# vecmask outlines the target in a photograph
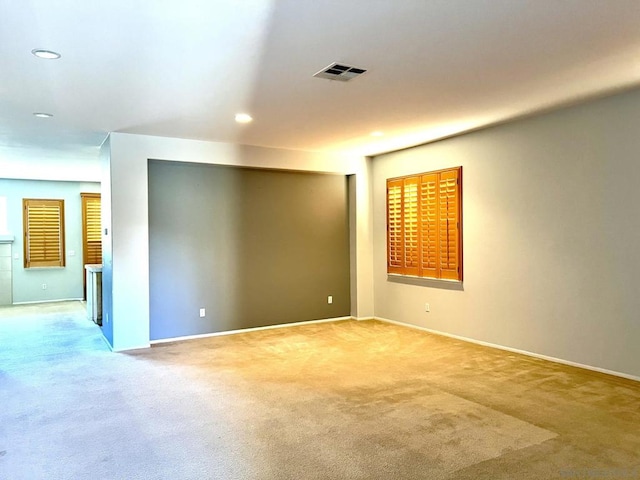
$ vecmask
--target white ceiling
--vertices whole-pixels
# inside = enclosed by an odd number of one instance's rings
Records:
[[[305,150],[345,150],[369,154],[405,147],[567,103],[640,84],[640,0],[143,0],[0,0],[0,155],[24,155],[94,157],[107,132],[114,131],[198,139]],[[335,61],[366,68],[369,72],[347,83],[312,78],[314,73]],[[29,53],[36,47],[61,52],[60,60],[40,60]],[[233,121],[236,112],[249,112],[255,121],[241,126]],[[52,119],[33,118],[32,112],[51,112]],[[386,136],[375,139],[368,134],[378,129]]]

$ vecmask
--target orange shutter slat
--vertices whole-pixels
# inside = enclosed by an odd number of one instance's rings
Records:
[[[88,193],[82,193],[83,223],[83,258],[84,264],[102,264],[102,239],[101,216],[101,198],[100,194]]]
[[[87,264],[98,264],[102,263],[102,254],[101,243],[93,242],[88,242],[86,246],[86,250],[85,255]]]
[[[59,267],[64,266],[64,200],[57,200],[23,199],[24,215],[24,256],[25,268],[38,267]]]
[[[403,180],[403,227],[404,233],[403,242],[404,246],[403,265],[403,274],[417,276],[419,272],[419,177],[410,177]]]
[[[86,202],[86,219],[87,237],[87,241],[92,242],[101,242],[101,203],[100,198],[89,198]]]
[[[394,273],[403,274],[403,262],[404,252],[403,239],[404,235],[403,226],[402,200],[403,186],[402,180],[390,180],[387,184],[387,269],[388,273]]]
[[[420,254],[421,258],[420,269],[420,276],[427,277],[437,277],[438,272],[437,267],[438,248],[439,242],[437,226],[438,202],[437,188],[438,186],[438,173],[421,175],[420,186]]]
[[[459,169],[444,171],[439,173],[439,220],[438,218],[439,241],[440,278],[457,280],[461,280],[460,255],[461,250],[460,239],[460,214],[461,210],[459,180]]]

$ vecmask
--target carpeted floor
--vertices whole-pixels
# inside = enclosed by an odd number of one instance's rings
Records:
[[[55,479],[386,479],[640,479],[640,384],[374,321],[323,323],[166,344],[130,353],[111,353],[79,302],[0,309],[0,480]]]

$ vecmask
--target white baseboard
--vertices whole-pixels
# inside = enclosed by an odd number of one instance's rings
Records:
[[[360,321],[375,320],[376,318],[372,316],[367,316],[369,317],[351,317],[353,320]]]
[[[397,325],[416,329],[441,336],[447,337],[466,342],[506,351],[561,364],[579,368],[640,382],[640,377],[624,373],[583,364],[558,358],[518,349],[504,346],[470,338],[431,329],[411,324],[388,319],[380,317],[374,317],[374,319],[380,321]]]
[[[103,337],[104,339],[107,344],[111,350],[111,351],[115,353],[119,353],[130,352],[136,350],[142,350],[150,348],[150,344],[146,344],[142,345],[123,348],[113,348],[109,343],[107,339]]]
[[[149,341],[151,345],[187,340],[207,338],[210,337],[223,336],[257,331],[291,327],[295,326],[341,321],[354,319],[350,316],[332,318],[280,324],[242,329],[217,332],[184,336]]]
[[[70,301],[83,301],[83,298],[69,298],[67,299],[62,299],[42,300],[38,301],[18,302],[13,302],[12,305],[28,305],[33,304],[54,303]]]

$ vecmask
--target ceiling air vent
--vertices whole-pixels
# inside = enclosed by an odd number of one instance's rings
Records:
[[[332,63],[332,64],[313,75],[315,77],[346,82],[354,78],[359,76],[368,70],[347,65],[338,63]]]

